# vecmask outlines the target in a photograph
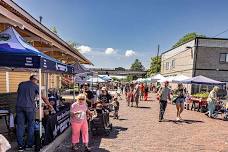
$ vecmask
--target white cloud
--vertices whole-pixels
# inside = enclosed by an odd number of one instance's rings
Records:
[[[125,55],[127,57],[128,57],[136,55],[136,52],[132,50],[126,50]]]
[[[90,52],[91,52],[92,49],[88,46],[82,45],[80,46],[76,49],[80,49],[78,50],[83,54]]]
[[[110,55],[116,53],[116,51],[112,48],[108,48],[105,50],[105,54]]]

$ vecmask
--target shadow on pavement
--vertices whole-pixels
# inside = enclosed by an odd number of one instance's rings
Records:
[[[164,120],[164,122],[172,122],[176,124],[185,124],[183,123],[187,124],[200,123],[204,123],[204,121],[192,120],[185,119],[181,121],[173,120]]]
[[[151,107],[141,106],[137,107],[143,109],[151,109]]]
[[[110,134],[107,136],[101,135],[103,136],[89,136],[91,137],[90,140],[91,141],[89,145],[91,149],[92,152],[111,152],[103,148],[99,148],[101,143],[102,138],[112,139],[117,138],[117,137],[120,132],[128,130],[128,128],[126,128],[118,126],[114,126]]]
[[[120,121],[127,120],[129,119],[122,118],[117,119]]]

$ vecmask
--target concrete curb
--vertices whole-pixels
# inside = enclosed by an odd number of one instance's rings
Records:
[[[65,139],[69,136],[70,136],[71,132],[71,127],[68,128],[68,129],[64,131],[64,133],[59,136],[52,142],[48,145],[47,145],[40,150],[40,152],[54,152],[55,150],[64,140]]]

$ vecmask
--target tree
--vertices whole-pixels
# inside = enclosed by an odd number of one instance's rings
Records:
[[[130,69],[134,71],[143,71],[145,69],[142,64],[139,60],[140,59],[136,59],[133,64],[132,64]]]
[[[121,67],[117,67],[117,68],[114,69],[120,71],[125,71],[125,68]]]
[[[116,77],[115,77],[111,77],[113,81],[118,81],[119,83],[120,79]]]
[[[69,41],[67,42],[72,48],[76,48],[77,47],[77,43],[73,41]]]
[[[159,73],[161,69],[161,56],[157,56],[159,57],[156,56],[155,57],[151,57],[151,60],[150,67],[147,74],[148,75],[150,76],[152,74]]]
[[[207,37],[204,35],[198,34],[195,32],[191,32],[193,33],[188,33],[185,35],[180,39],[179,40],[179,41],[174,44],[172,48],[178,47],[179,46],[187,42],[196,38],[197,37]]]
[[[55,26],[51,26],[53,27],[50,27],[50,29],[54,34],[58,35],[58,32],[56,27]]]

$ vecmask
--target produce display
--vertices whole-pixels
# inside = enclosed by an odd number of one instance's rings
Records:
[[[193,94],[192,97],[199,98],[206,98],[210,95],[209,94],[208,92],[200,92],[202,93]]]

